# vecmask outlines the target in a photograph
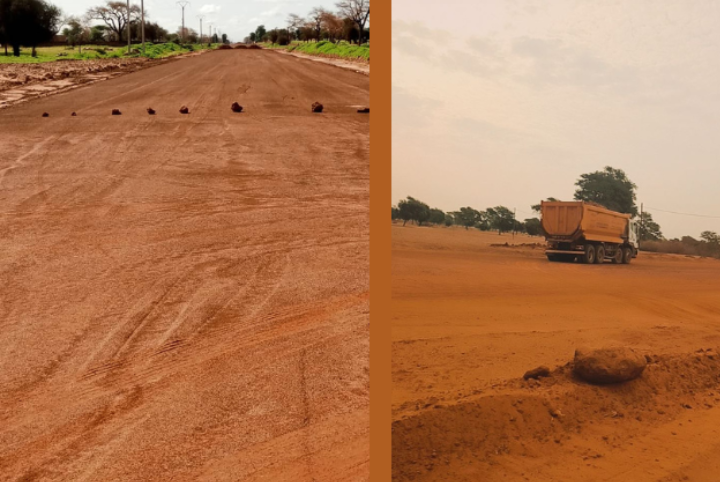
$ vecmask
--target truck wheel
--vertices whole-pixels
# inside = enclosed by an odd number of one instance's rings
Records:
[[[621,247],[617,247],[615,252],[612,258],[612,263],[615,264],[619,264],[623,263],[623,250]]]
[[[622,248],[623,256],[623,261],[622,259],[623,264],[630,264],[633,254],[633,250],[630,248],[625,247],[627,248]]]
[[[601,264],[604,262],[605,256],[605,250],[604,246],[600,245],[599,245],[596,250],[596,264]]]
[[[585,247],[585,251],[582,259],[585,264],[591,264],[595,263],[596,255],[595,247],[591,244],[587,244]]]

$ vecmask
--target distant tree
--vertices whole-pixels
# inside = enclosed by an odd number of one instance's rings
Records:
[[[321,37],[322,28],[323,24],[323,18],[328,12],[324,8],[318,7],[314,7],[311,11],[308,17],[309,26],[312,30],[313,36],[314,39],[319,40]]]
[[[398,208],[400,217],[403,221],[403,227],[407,221],[414,221],[419,225],[428,220],[430,216],[430,209],[428,205],[409,196],[405,200],[401,200],[398,204]]]
[[[98,43],[106,40],[105,35],[106,35],[107,27],[103,25],[97,25],[90,28],[90,36],[89,41],[92,43]]]
[[[127,23],[131,21],[133,17],[137,18],[140,17],[141,11],[139,5],[131,5],[128,11],[126,2],[120,1],[107,1],[105,5],[91,8],[88,10],[86,15],[88,19],[98,20],[104,22],[107,27],[117,36],[118,41],[122,42],[126,31]],[[144,15],[147,17],[147,13]]]
[[[73,47],[78,46],[81,52],[81,45],[89,40],[90,32],[78,17],[71,16],[66,19],[65,22],[67,26],[62,32],[67,39],[68,43]]]
[[[216,32],[212,37],[212,42],[217,44],[218,42],[219,44],[219,38]]]
[[[452,226],[455,222],[455,220],[454,216],[450,213],[446,213],[444,223],[446,227]]]
[[[261,25],[256,28],[255,33],[255,37],[254,42],[258,42],[262,41],[264,36],[266,35],[267,31],[264,25]]]
[[[399,208],[395,206],[392,206],[391,213],[391,219],[394,220],[402,219],[401,216],[401,214]]]
[[[146,40],[156,43],[157,42],[163,42],[167,40],[169,35],[168,31],[156,23],[152,23],[148,22],[145,26],[145,30]]]
[[[228,35],[225,33],[223,33],[221,39],[222,39],[222,43],[225,44],[229,43]]]
[[[703,231],[700,236],[701,239],[710,244],[716,245],[720,245],[720,237],[716,232],[710,231]]]
[[[531,208],[534,212],[541,213],[541,203],[534,205],[531,206]],[[558,201],[559,200],[553,197],[548,197],[550,198],[546,198],[545,201],[554,202]]]
[[[445,214],[442,210],[435,208],[431,208],[430,211],[428,221],[433,224],[443,224],[445,221]]]
[[[484,220],[484,214],[481,212],[470,207],[463,207],[458,211],[453,214],[455,223],[465,227],[467,231],[467,229],[471,227],[479,227]]]
[[[0,0],[0,29],[4,44],[12,46],[14,56],[20,56],[20,47],[24,45],[32,47],[32,55],[36,57],[36,48],[38,44],[51,40],[58,31],[61,24],[61,17],[62,13],[60,9],[44,0]]]
[[[290,33],[292,38],[299,39],[299,33],[302,26],[307,22],[303,18],[298,15],[293,13],[288,16],[287,21],[287,27]]]
[[[536,218],[524,219],[524,229],[527,234],[534,236],[542,235],[543,233],[540,219]]]
[[[513,212],[509,208],[502,206],[495,206],[497,207],[487,209],[486,212],[488,219],[491,228],[498,230],[498,234],[502,234],[502,232],[507,232],[512,230],[515,224]]]
[[[614,211],[629,214],[634,217],[639,213],[635,204],[636,196],[635,191],[636,185],[628,179],[624,171],[607,166],[603,170],[581,175],[576,184],[578,188],[574,195],[574,200],[593,202]]]
[[[256,34],[255,32],[251,32],[249,36],[250,41],[254,43],[255,41],[256,43]]]
[[[278,29],[273,29],[267,32],[267,36],[269,40],[272,44],[276,44],[278,39],[279,35]]]
[[[356,42],[359,43],[360,41],[360,32],[356,23],[352,19],[348,18],[343,18],[343,25],[342,38],[346,41],[352,43]]]
[[[370,0],[342,0],[336,4],[339,11],[340,15],[349,18],[355,22],[360,32],[359,43],[362,44],[364,40],[365,26],[369,18],[370,12]]]
[[[323,30],[330,41],[337,43],[343,36],[343,30],[344,24],[342,19],[330,12],[324,12],[321,18],[321,22]]]
[[[639,217],[640,228],[639,233],[639,237],[641,241],[656,241],[664,239],[660,226],[655,222],[654,222],[650,213],[644,212]]]

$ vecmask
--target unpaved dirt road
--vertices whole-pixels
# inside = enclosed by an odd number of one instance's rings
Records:
[[[678,482],[683,480],[707,482],[717,481],[720,423],[720,260],[642,253],[630,266],[549,263],[536,243],[543,239],[517,236],[514,243],[526,246],[504,247],[490,245],[514,242],[511,236],[484,233],[474,230],[393,226],[393,472],[395,480],[438,481],[613,481],[617,480]],[[620,387],[593,387],[574,380],[567,366],[577,346],[629,345],[650,356],[652,361],[641,378]],[[554,369],[553,376],[536,382],[521,380],[524,372],[541,364]]]
[[[265,51],[229,50],[185,59],[0,111],[0,481],[356,481],[368,478],[369,438],[368,321],[369,117],[355,113],[357,106],[369,103],[369,77],[352,72]],[[316,100],[326,105],[324,114],[311,114],[310,106]],[[229,106],[237,100],[247,111],[234,115]],[[189,116],[177,113],[182,104],[189,106]],[[113,107],[122,110],[122,116],[110,116]]]

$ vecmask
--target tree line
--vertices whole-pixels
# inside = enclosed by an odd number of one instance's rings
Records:
[[[608,166],[601,170],[580,175],[575,184],[576,189],[572,199],[596,204],[617,212],[628,214],[638,222],[641,248],[656,251],[688,253],[720,257],[720,237],[715,231],[704,231],[698,240],[689,236],[668,240],[664,237],[660,225],[653,220],[651,213],[638,209],[636,191],[637,187],[627,176],[623,170]],[[392,219],[415,223],[418,225],[429,224],[450,226],[455,225],[487,231],[496,229],[499,233],[512,231],[526,233],[532,235],[542,235],[541,220],[537,217],[529,218],[522,221],[516,220],[513,211],[504,206],[498,206],[481,211],[468,206],[452,212],[444,212],[412,197],[408,197],[392,207]],[[531,206],[531,210],[539,215],[541,211],[541,202]],[[548,197],[545,201],[559,201],[553,197]]]
[[[245,38],[245,43],[258,42],[269,42],[281,45],[289,45],[293,40],[302,41],[315,41],[326,40],[336,43],[342,40],[352,43],[362,44],[369,40],[369,29],[366,25],[369,19],[370,11],[369,0],[344,0],[336,3],[337,10],[333,12],[321,7],[315,7],[304,17],[293,13],[288,16],[286,28],[267,30],[263,24],[259,26]]]

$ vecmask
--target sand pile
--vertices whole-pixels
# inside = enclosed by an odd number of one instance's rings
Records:
[[[219,50],[228,50],[233,48],[233,47],[227,44],[223,44],[219,46],[216,48]]]
[[[583,457],[589,440],[599,440],[599,447],[621,447],[640,432],[679,416],[687,410],[703,410],[720,406],[720,356],[713,350],[705,349],[689,355],[650,356],[642,376],[626,383],[601,386],[591,385],[577,379],[573,374],[573,362],[553,370],[548,378],[511,380],[483,394],[445,403],[439,400],[418,402],[416,411],[393,423],[392,432],[393,456],[393,481],[465,480],[482,480],[483,470],[487,470],[502,457],[525,457],[549,460],[571,456]],[[601,438],[611,432],[612,438]]]
[[[261,47],[259,45],[255,44],[251,44],[246,48],[251,49],[261,49]]]

